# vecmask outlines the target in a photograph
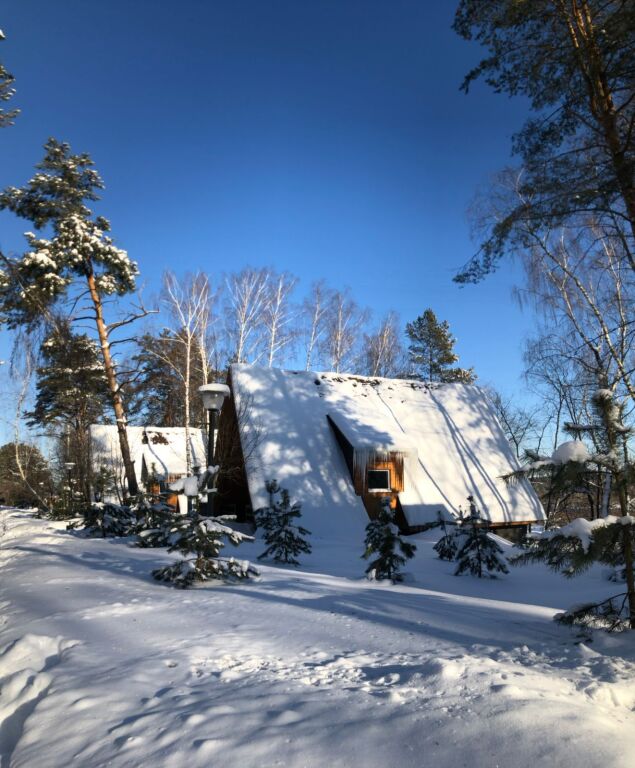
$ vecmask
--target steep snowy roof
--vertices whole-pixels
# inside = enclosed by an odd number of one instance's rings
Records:
[[[170,475],[185,475],[187,470],[186,463],[186,433],[184,428],[140,427],[127,427],[131,455],[134,462],[138,479],[140,479],[144,460],[148,473],[154,470],[159,479]],[[101,466],[105,466],[123,477],[123,466],[117,429],[115,425],[91,425],[90,430],[92,457],[93,466],[97,469]],[[205,466],[206,460],[205,439],[201,429],[190,428],[190,445],[193,465]]]
[[[408,521],[412,526],[435,520],[439,511],[450,517],[466,507],[466,496],[473,495],[483,516],[496,523],[542,520],[545,516],[535,493],[526,479],[508,486],[500,477],[520,467],[490,404],[481,390],[472,384],[426,385],[421,382],[364,377],[342,374],[285,371],[235,364],[231,369],[232,388],[240,411],[246,412],[243,435],[258,432],[256,447],[246,467],[253,508],[266,505],[265,480],[274,478],[289,491],[293,500],[302,501],[305,524],[319,533],[333,532],[333,527],[362,529],[368,519],[361,498],[355,494],[345,460],[326,416],[332,420],[353,445],[363,448],[404,452],[404,491],[398,495]]]

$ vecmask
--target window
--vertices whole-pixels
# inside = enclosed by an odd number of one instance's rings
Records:
[[[367,472],[367,489],[370,491],[388,491],[391,489],[390,484],[390,470],[386,469],[369,469]]]

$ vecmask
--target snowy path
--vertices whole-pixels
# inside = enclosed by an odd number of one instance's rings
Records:
[[[514,602],[508,588],[503,601],[450,593],[456,585],[478,593],[479,584],[434,572],[435,592],[412,586],[388,587],[342,577],[264,567],[260,582],[237,586],[218,586],[181,592],[153,582],[148,574],[158,559],[173,559],[163,552],[133,549],[118,541],[83,540],[62,531],[61,526],[7,512],[8,529],[0,541],[0,597],[3,605],[0,635],[0,768],[135,766],[171,767],[362,766],[517,768],[541,765],[630,768],[635,762],[635,648],[631,637],[598,637],[592,645],[576,644],[572,634],[550,622],[553,609]],[[419,582],[436,564],[423,558],[415,579]],[[543,575],[557,595],[559,576]]]

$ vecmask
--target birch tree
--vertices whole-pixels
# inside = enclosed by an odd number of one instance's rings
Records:
[[[295,340],[297,333],[295,326],[297,311],[291,302],[291,297],[297,283],[297,278],[285,272],[278,275],[270,275],[268,283],[269,291],[263,308],[263,323],[266,330],[266,345],[267,367],[272,368],[276,361],[284,359],[284,353]]]
[[[391,311],[385,315],[375,333],[364,335],[364,349],[365,373],[371,376],[394,377],[403,371],[404,362],[404,351],[401,343],[398,319],[396,313]]]
[[[228,355],[230,362],[245,363],[254,363],[259,361],[264,354],[263,337],[263,320],[270,296],[269,290],[270,274],[268,270],[248,267],[237,273],[228,275],[225,282],[226,291],[225,312],[225,329],[228,347]]]
[[[304,370],[309,372],[316,364],[325,330],[324,323],[328,310],[329,303],[332,292],[323,280],[318,280],[312,284],[308,295],[302,303],[301,315],[302,319],[302,333],[305,353]]]
[[[621,251],[622,241],[609,234],[593,219],[583,228],[570,230],[566,228],[546,233],[529,229],[527,236],[533,238],[533,247],[521,252],[527,275],[527,287],[522,293],[533,302],[541,317],[541,337],[529,347],[527,377],[546,387],[554,412],[554,449],[562,432],[578,438],[583,434],[592,441],[596,456],[620,449],[620,463],[613,457],[610,462],[596,462],[596,471],[578,476],[574,473],[552,471],[547,496],[547,509],[551,515],[561,502],[576,493],[585,493],[591,505],[606,517],[619,489],[620,510],[628,509],[628,485],[621,481],[612,489],[616,478],[621,478],[630,473],[629,442],[611,440],[608,449],[603,436],[608,430],[586,429],[597,417],[597,392],[607,392],[626,420],[635,408],[635,314],[633,308],[635,277]]]
[[[488,387],[484,390],[495,411],[506,437],[511,445],[517,458],[522,459],[525,449],[529,448],[540,451],[546,424],[540,416],[538,409],[529,410],[514,403],[512,398],[504,396],[492,387]]]
[[[332,293],[323,280],[314,282],[311,286],[309,294],[303,302],[301,312],[303,320],[305,355],[305,370],[310,371],[316,364],[316,358],[321,346],[325,332],[325,324]]]
[[[367,311],[360,309],[356,302],[350,297],[348,289],[344,291],[338,290],[333,292],[328,305],[325,317],[325,330],[323,341],[325,356],[329,360],[330,369],[336,372],[347,371],[351,372],[356,355],[356,349],[362,337],[363,328],[368,318]]]
[[[5,468],[8,476],[3,479],[10,486],[29,496],[29,503],[37,503],[40,509],[45,509],[47,505],[46,496],[50,497],[52,489],[52,480],[47,468],[48,478],[34,477],[32,459],[36,456],[36,465],[40,465],[42,457],[38,449],[27,443],[22,434],[24,409],[29,397],[37,357],[36,353],[38,334],[28,334],[19,329],[12,352],[9,374],[12,387],[6,387],[4,392],[10,396],[5,413],[12,413],[12,420],[3,418],[13,435],[13,442],[3,447],[5,458],[12,452],[11,466]],[[23,502],[6,501],[10,504]]]
[[[166,271],[163,276],[163,287],[161,301],[171,324],[165,328],[160,343],[147,348],[146,352],[158,359],[171,370],[180,383],[183,406],[183,424],[185,436],[185,450],[187,473],[192,474],[191,427],[192,403],[193,397],[198,398],[198,389],[193,383],[193,370],[197,361],[203,369],[199,380],[201,384],[207,383],[208,368],[207,333],[209,327],[211,292],[208,277],[201,272],[178,279],[173,272]],[[174,348],[180,348],[180,354],[173,355]]]
[[[586,228],[570,230],[565,228],[543,234],[528,228],[527,233],[532,239],[532,247],[522,253],[528,280],[527,292],[547,322],[549,330],[560,339],[560,345],[568,358],[575,361],[579,370],[589,372],[595,380],[604,379],[608,388],[621,391],[635,405],[635,380],[633,376],[635,357],[635,312],[632,307],[635,294],[635,276],[623,257],[622,242],[607,234],[596,221],[589,221]]]

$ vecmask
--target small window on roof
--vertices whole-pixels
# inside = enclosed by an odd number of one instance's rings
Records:
[[[390,469],[369,469],[367,472],[367,489],[370,491],[390,491]]]

